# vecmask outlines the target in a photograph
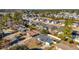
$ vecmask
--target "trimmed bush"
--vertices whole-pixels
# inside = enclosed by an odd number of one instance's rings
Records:
[[[73,40],[69,40],[69,43],[74,43],[74,41]]]

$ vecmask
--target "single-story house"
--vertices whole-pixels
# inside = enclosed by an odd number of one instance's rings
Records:
[[[51,45],[49,44],[53,43],[53,39],[50,37],[46,35],[40,34],[42,35],[35,36],[35,38],[38,38],[36,39],[46,44],[47,45]]]
[[[31,30],[33,31],[28,31],[27,32],[26,31],[27,35],[32,36],[38,35],[39,33],[39,31],[35,30]]]

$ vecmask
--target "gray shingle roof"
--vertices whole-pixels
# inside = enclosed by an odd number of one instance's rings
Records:
[[[39,35],[37,36],[36,37],[36,38],[40,38],[41,41],[45,42],[52,43],[53,39],[46,35]]]

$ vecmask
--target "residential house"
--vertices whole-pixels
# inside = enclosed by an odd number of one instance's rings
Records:
[[[53,44],[53,39],[50,37],[46,35],[41,34],[37,36],[34,37],[38,39],[36,40],[38,40],[42,42],[46,45],[49,45],[49,47],[52,42]]]
[[[28,31],[26,32],[28,36],[35,36],[39,34],[39,31],[35,30],[31,30],[33,31]]]

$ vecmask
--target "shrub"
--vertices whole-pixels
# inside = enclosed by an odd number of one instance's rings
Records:
[[[49,31],[44,29],[40,32],[43,34],[49,34]]]
[[[73,40],[69,40],[69,43],[74,43],[74,41]]]
[[[65,38],[64,41],[67,41],[69,39]]]

